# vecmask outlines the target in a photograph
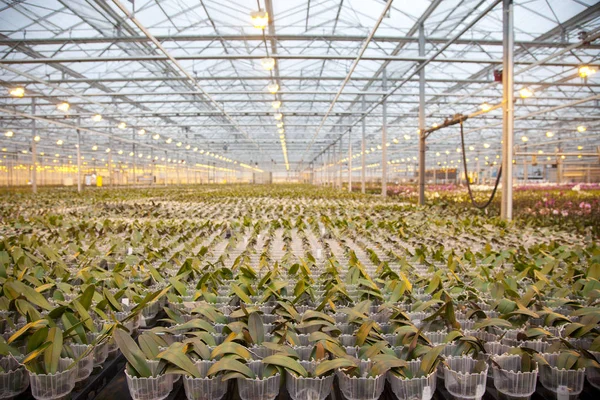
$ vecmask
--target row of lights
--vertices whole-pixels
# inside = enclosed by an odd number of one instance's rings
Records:
[[[274,116],[275,120],[278,121],[277,126],[285,164],[287,170],[289,170],[289,165],[287,148],[285,131],[283,121],[283,115],[281,112],[277,112]],[[267,12],[263,10],[259,10],[251,13],[250,15],[253,25],[257,29],[264,30],[268,24],[269,20],[269,16]],[[261,64],[264,70],[269,71],[273,70],[276,62],[274,58],[270,57],[261,59]],[[276,95],[279,89],[277,82],[272,82],[267,86],[268,90],[271,94]],[[271,104],[275,111],[279,110],[282,106],[282,102],[276,98]]]

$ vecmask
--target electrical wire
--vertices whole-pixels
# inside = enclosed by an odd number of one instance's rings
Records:
[[[477,208],[482,210],[487,208],[490,205],[494,198],[499,185],[500,180],[502,172],[502,166],[499,168],[494,187],[492,193],[490,197],[485,203],[481,204],[476,202],[473,195],[470,183],[468,172],[466,157],[464,135],[463,127],[463,123],[465,119],[461,119],[460,124],[461,145],[462,149],[462,154],[465,176],[467,184],[468,191],[472,205]]]

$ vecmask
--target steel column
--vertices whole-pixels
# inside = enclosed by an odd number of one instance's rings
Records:
[[[425,69],[424,67],[419,70],[419,205],[425,205],[425,177],[426,149],[425,122]],[[419,27],[419,56],[425,56],[425,41],[424,24],[422,21]]]
[[[382,106],[382,160],[381,164],[382,168],[382,180],[381,195],[386,198],[387,194],[387,145],[386,147],[387,139],[387,97],[383,99]],[[387,90],[387,75],[386,68],[384,68],[382,74],[383,79],[382,82],[382,88],[384,92]]]
[[[362,130],[361,153],[361,192],[365,195],[365,189],[366,167],[366,137],[365,139],[366,133],[366,121],[364,117],[362,120]],[[365,96],[363,94],[361,102],[362,108],[363,113],[366,109]]]
[[[32,162],[31,177],[32,191],[34,194],[37,193],[37,169],[36,171],[37,163],[37,143],[35,139],[37,132],[37,128],[36,121],[34,118],[32,121],[32,138],[31,142]],[[32,113],[35,114],[36,110],[36,99],[32,97]]]
[[[503,83],[503,143],[502,166],[502,188],[501,211],[501,218],[512,221],[513,213],[513,166],[512,161],[513,157],[514,127],[514,105],[513,101],[514,95],[513,90],[514,66],[513,62],[514,50],[514,7],[513,0],[503,0],[503,47],[504,61],[502,77]]]
[[[80,117],[78,117],[77,124],[78,129],[77,130],[77,188],[79,193],[81,193],[82,189],[81,174],[81,135],[79,127],[81,126],[81,121]]]
[[[348,136],[348,190],[351,194],[352,190],[352,138],[351,136],[352,132],[351,128],[350,128]]]

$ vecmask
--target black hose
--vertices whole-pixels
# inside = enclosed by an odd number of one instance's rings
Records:
[[[471,187],[468,173],[466,157],[464,136],[463,127],[463,119],[460,122],[460,130],[461,140],[462,154],[465,176],[467,184],[468,191],[472,205],[477,208],[482,210],[488,207],[491,203],[496,193],[500,180],[502,172],[502,164],[499,169],[496,180],[491,196],[485,203],[481,204],[477,203],[474,198]]]

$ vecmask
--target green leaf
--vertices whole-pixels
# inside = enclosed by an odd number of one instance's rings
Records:
[[[264,329],[264,325],[261,317],[259,313],[255,312],[249,315],[248,320],[248,327],[249,333],[252,339],[254,344],[261,345],[264,341],[264,336],[265,334]]]
[[[186,371],[190,375],[196,378],[202,378],[201,374],[200,374],[198,369],[187,356],[185,353],[186,346],[184,344],[176,342],[171,345],[164,351],[158,354],[156,358],[165,360],[173,364],[182,370]]]
[[[226,354],[233,354],[244,360],[248,360],[252,359],[252,356],[248,349],[241,345],[237,343],[233,342],[224,342],[212,350],[211,355],[211,359],[214,359]]]
[[[331,360],[327,360],[320,363],[316,366],[314,375],[317,377],[326,375],[328,373],[333,370],[341,368],[354,367],[358,366],[357,360],[352,359],[348,357],[349,358],[338,358]]]
[[[152,377],[152,372],[144,354],[129,334],[117,328],[113,333],[113,338],[130,365],[137,373],[141,377]]]
[[[52,343],[44,352],[44,362],[45,370],[47,374],[54,374],[57,372],[63,345],[63,335],[61,330],[57,327],[53,327],[49,329],[48,337],[48,341]]]
[[[79,302],[84,308],[85,309],[89,309],[91,306],[94,294],[95,294],[95,285],[91,284],[87,286],[87,287],[83,292],[79,298]]]
[[[247,378],[254,379],[255,376],[248,366],[235,359],[229,358],[222,358],[210,367],[207,372],[207,376],[211,377],[219,373],[231,372],[238,373],[242,375]],[[228,377],[223,375],[223,379],[229,379],[236,376]]]
[[[288,356],[280,354],[276,354],[264,358],[262,361],[263,364],[267,364],[276,365],[285,368],[286,370],[290,370],[303,377],[307,377],[308,374],[304,367],[297,361]]]
[[[421,364],[419,372],[420,376],[428,376],[437,366],[440,360],[439,356],[444,349],[446,345],[442,344],[435,347],[430,350],[422,357]]]
[[[5,294],[8,289],[24,296],[27,300],[33,304],[38,306],[46,310],[50,310],[53,308],[51,305],[42,294],[37,292],[31,287],[21,282],[17,281],[6,282],[4,286]]]
[[[8,344],[10,344],[16,340],[20,337],[30,329],[39,329],[48,325],[48,320],[44,319],[40,319],[42,320],[39,320],[28,323],[21,328],[8,338],[7,343]]]
[[[113,310],[118,311],[122,311],[122,307],[112,294],[112,293],[105,288],[103,288],[103,293],[104,297]]]

